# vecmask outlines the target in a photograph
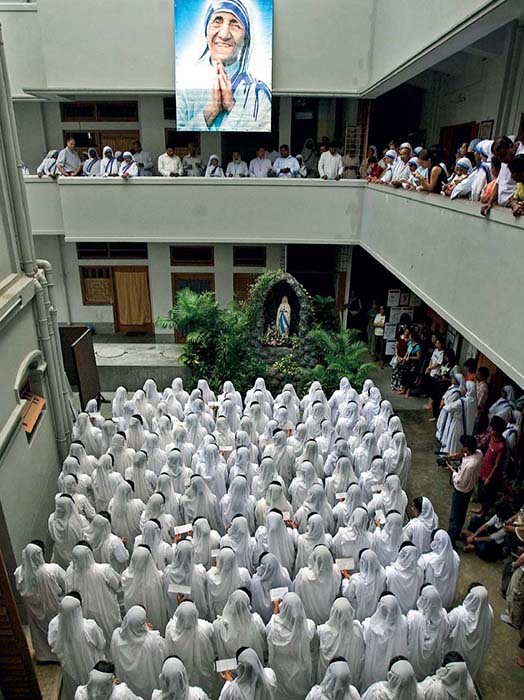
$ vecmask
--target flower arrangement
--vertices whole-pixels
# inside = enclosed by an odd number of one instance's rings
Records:
[[[275,326],[269,326],[263,338],[263,344],[273,347],[290,347],[292,343],[292,339],[288,336],[280,334]]]

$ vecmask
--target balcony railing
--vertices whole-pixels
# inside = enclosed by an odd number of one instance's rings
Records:
[[[520,384],[524,385],[524,315],[521,308],[524,297],[524,220],[514,218],[509,210],[494,208],[488,218],[480,216],[480,204],[435,195],[397,190],[360,181],[325,182],[318,180],[234,180],[142,178],[130,181],[98,179],[60,179],[56,181],[27,177],[27,188],[34,234],[39,235],[64,235],[67,241],[137,240],[155,242],[360,244]]]

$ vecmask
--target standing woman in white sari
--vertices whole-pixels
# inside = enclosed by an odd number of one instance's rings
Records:
[[[384,485],[386,474],[386,465],[383,458],[376,456],[371,462],[369,470],[361,474],[359,480],[359,485],[361,489],[363,497],[366,503],[372,500],[374,493],[380,493]]]
[[[333,603],[327,622],[317,627],[317,631],[319,639],[319,655],[317,675],[318,680],[322,679],[331,660],[336,657],[343,657],[349,665],[353,686],[360,687],[364,668],[365,650],[362,627],[361,623],[354,618],[354,611],[348,600],[343,597],[339,597]]]
[[[435,675],[427,677],[418,685],[423,694],[424,700],[478,700],[476,689],[470,674],[461,654],[452,650],[445,656],[441,667],[436,670]]]
[[[448,609],[453,605],[458,578],[460,563],[459,555],[453,549],[448,533],[441,528],[432,534],[431,551],[421,556],[418,562],[424,570],[425,582],[433,584],[437,589],[440,594],[443,606]]]
[[[264,668],[263,663],[252,648],[242,647],[236,652],[236,658],[238,665],[236,679],[226,681],[218,700],[274,700],[276,689],[276,676],[271,668]]]
[[[319,679],[321,684],[313,686],[305,700],[337,700],[341,698],[344,700],[360,700],[360,695],[357,689],[354,685],[354,680],[349,665],[344,657],[341,656],[331,659],[324,675],[323,679]]]
[[[175,526],[184,524],[181,506],[182,497],[175,489],[175,481],[169,472],[162,472],[158,478],[157,487],[157,491],[155,491],[164,497],[163,512],[173,518],[174,524]]]
[[[142,513],[146,507],[142,500],[134,497],[134,484],[127,480],[120,484],[115,493],[115,495],[109,504],[108,510],[111,515],[111,520],[113,532],[120,537],[129,550],[132,550],[135,538],[140,534],[140,520]]]
[[[252,603],[253,610],[259,614],[266,625],[269,621],[274,611],[274,604],[271,598],[271,589],[284,587],[291,591],[292,586],[292,582],[287,570],[280,563],[273,553],[265,552],[259,557],[259,564],[255,574],[253,575],[251,583]]]
[[[393,415],[393,409],[391,403],[387,400],[382,400],[380,404],[379,413],[374,416],[370,422],[370,428],[374,433],[377,440],[378,441],[382,434],[387,431],[390,419]]]
[[[255,535],[259,552],[268,551],[275,555],[282,566],[286,568],[287,572],[291,576],[293,572],[296,554],[297,533],[295,529],[286,527],[282,512],[276,509],[271,509],[267,515],[265,521],[265,525],[258,528]]]
[[[106,453],[113,457],[113,468],[124,477],[126,470],[132,467],[135,451],[127,446],[125,433],[118,431],[112,437],[110,446]]]
[[[322,624],[328,619],[331,607],[340,590],[341,580],[341,575],[333,560],[333,556],[327,547],[322,544],[317,544],[310,557],[308,566],[300,569],[293,583],[294,590],[302,600],[307,617],[311,619],[317,624]]]
[[[177,494],[183,494],[189,483],[190,479],[193,474],[192,469],[184,464],[182,453],[179,448],[173,448],[168,453],[167,462],[163,469],[163,473],[168,473],[172,480],[174,489]]]
[[[227,468],[225,464],[221,459],[217,444],[207,444],[203,449],[201,458],[194,468],[194,472],[199,475],[204,479],[210,490],[216,497],[218,501],[225,496],[227,489]]]
[[[148,616],[145,609],[140,605],[135,605],[128,610],[120,627],[114,631],[111,642],[111,651],[115,666],[116,673],[119,678],[125,678],[127,685],[140,697],[149,698],[157,684],[157,679],[162,667],[162,663],[167,653],[165,641],[157,630],[151,630],[147,624]]]
[[[392,439],[396,432],[403,432],[403,427],[400,418],[393,414],[388,421],[387,429],[377,438],[377,445],[379,452],[383,455],[386,449],[388,449],[391,445]]]
[[[335,425],[335,432],[337,436],[342,437],[347,441],[352,436],[354,428],[359,418],[359,410],[357,402],[353,401],[349,401],[343,404],[339,407],[337,423]]]
[[[78,541],[83,539],[85,530],[88,528],[89,523],[83,516],[78,513],[72,496],[63,494],[56,500],[54,512],[49,516],[48,523],[48,527],[50,536],[53,541],[53,548],[52,563],[60,565],[65,570],[71,561],[72,555],[72,550]]]
[[[228,600],[232,592],[239,588],[245,587],[250,590],[251,578],[249,572],[244,568],[238,566],[234,550],[229,547],[225,547],[220,549],[216,559],[216,565],[212,567],[208,570],[206,575],[207,583],[208,605],[210,617],[214,620],[217,616],[221,615]]]
[[[180,601],[179,593],[171,592],[171,587],[184,586],[191,588],[190,597],[196,606],[200,617],[204,619],[209,619],[209,612],[207,603],[206,584],[206,571],[204,566],[196,563],[192,542],[188,540],[182,540],[173,546],[173,560],[163,573],[163,584],[170,619],[177,609]]]
[[[83,445],[88,455],[92,455],[98,459],[102,453],[102,437],[100,429],[95,427],[91,424],[89,414],[86,412],[80,412],[77,417],[76,424],[73,428],[72,436],[74,440],[80,441]]]
[[[277,471],[272,457],[264,457],[261,461],[258,474],[254,475],[251,487],[251,491],[254,498],[258,501],[264,498],[271,483],[276,482],[281,486],[284,493],[285,493],[285,485],[283,480],[280,476]]]
[[[308,566],[309,559],[315,547],[320,544],[324,545],[331,550],[333,544],[331,535],[325,532],[324,523],[322,517],[318,514],[313,513],[308,516],[307,532],[297,537],[297,554],[294,569],[294,575],[296,576],[301,568]]]
[[[129,566],[123,573],[121,579],[125,608],[128,613],[133,606],[141,606],[146,610],[147,618],[154,628],[163,634],[168,620],[167,608],[162,583],[162,574],[156,566],[148,546],[141,544],[134,549]]]
[[[318,513],[323,517],[326,531],[333,535],[334,531],[334,519],[332,509],[327,499],[325,491],[320,484],[314,484],[310,489],[309,493],[302,506],[295,513],[294,519],[299,533],[302,534],[306,531],[307,525],[307,518],[310,513]]]
[[[322,485],[322,481],[318,477],[313,464],[307,460],[300,462],[297,468],[296,475],[291,482],[289,489],[289,494],[293,508],[296,511],[301,507],[308,494],[310,489],[314,484],[318,484]]]
[[[110,419],[105,419],[100,427],[102,436],[102,452],[105,453],[108,451],[111,445],[112,438],[115,434],[117,430],[117,426],[115,422]]]
[[[348,599],[355,611],[355,617],[361,622],[375,613],[381,595],[386,589],[386,574],[376,554],[370,548],[360,552],[359,559],[359,572],[352,575],[349,580],[345,579],[342,583],[342,595]]]
[[[259,436],[259,437],[264,433],[267,423],[269,419],[258,402],[252,402],[249,406],[249,414],[253,423],[254,428]]]
[[[297,458],[297,465],[301,462],[306,460],[311,462],[319,479],[324,479],[324,461],[320,453],[319,445],[315,439],[309,438],[305,444],[304,450],[301,456]]]
[[[346,441],[345,438],[337,437],[333,444],[333,448],[325,460],[323,473],[325,477],[331,476],[339,459],[342,457],[346,457],[352,460],[352,456]]]
[[[229,474],[229,478],[230,482],[238,476],[244,477],[247,481],[250,490],[254,478],[258,472],[258,467],[256,462],[250,461],[250,455],[247,447],[242,446],[237,449],[235,455],[235,460],[231,467]]]
[[[353,465],[356,476],[359,477],[362,473],[367,472],[370,468],[373,458],[379,455],[374,434],[368,430],[364,435],[360,444],[354,451],[354,465]]]
[[[204,479],[199,475],[194,474],[191,478],[189,487],[186,490],[182,498],[182,509],[186,523],[192,522],[198,517],[202,516],[206,518],[211,528],[222,534],[224,531],[219,511],[218,502],[216,496],[211,492]]]
[[[388,474],[385,479],[382,491],[374,494],[372,499],[367,505],[370,517],[373,521],[376,511],[381,510],[386,514],[393,510],[398,512],[404,520],[405,511],[407,506],[408,500],[406,493],[402,489],[399,477],[395,474]]]
[[[123,386],[119,386],[116,390],[112,402],[112,417],[117,420],[123,416],[124,403],[128,400],[128,396],[127,389]]]
[[[362,550],[371,547],[372,541],[372,536],[368,529],[368,513],[364,506],[357,506],[353,511],[348,522],[347,526],[340,527],[337,533],[333,539],[333,550],[336,558],[349,558],[353,559],[356,573],[359,571],[359,555]]]
[[[453,609],[448,615],[450,626],[450,632],[449,647],[459,652],[463,657],[473,678],[478,675],[491,640],[493,622],[494,618],[493,610],[488,601],[488,591],[481,583],[471,583],[468,592],[462,604]]]
[[[418,562],[417,550],[415,546],[412,542],[404,541],[400,547],[398,555],[393,563],[385,567],[386,575],[386,587],[396,596],[403,614],[407,614],[411,610],[415,610],[420,591],[424,581],[424,573]]]
[[[374,683],[370,686],[362,696],[362,700],[425,700],[423,693],[417,682],[413,668],[409,661],[403,656],[399,655],[394,657],[389,663],[389,668],[385,680]],[[462,700],[462,696],[458,696]]]
[[[125,472],[125,479],[133,482],[135,495],[146,504],[150,497],[154,492],[157,485],[157,478],[154,472],[147,468],[147,453],[139,448],[133,458],[133,466]]]
[[[409,657],[413,666],[416,676],[419,681],[434,673],[441,664],[448,642],[450,627],[448,616],[442,605],[440,596],[436,588],[429,583],[422,587],[417,603],[417,610],[411,610],[407,613]]]
[[[333,507],[337,504],[337,494],[346,492],[349,485],[356,482],[356,476],[352,464],[352,459],[347,456],[342,456],[337,461],[333,474],[326,479],[325,486],[326,495],[330,505]]]
[[[16,587],[26,607],[32,644],[37,662],[56,662],[57,658],[50,648],[48,640],[48,630],[49,622],[58,614],[60,606],[60,599],[65,592],[65,572],[59,565],[51,563],[47,564],[44,559],[44,543],[36,540],[29,543],[22,551],[21,564],[14,572]]]
[[[304,700],[314,681],[317,639],[315,623],[311,620],[307,619],[301,599],[297,594],[289,592],[285,595],[279,606],[279,612],[273,616],[267,626],[267,635],[269,654],[269,665],[275,673],[277,680],[276,700]]]
[[[296,459],[300,458],[305,450],[305,446],[308,440],[308,433],[307,426],[301,422],[296,425],[294,433],[288,440],[288,444],[293,450]]]
[[[157,682],[158,688],[153,691],[151,700],[175,700],[180,697],[186,700],[209,700],[208,696],[202,688],[189,685],[188,675],[184,663],[178,658],[172,657],[168,657],[163,662],[162,669]]]
[[[431,535],[439,526],[439,520],[431,502],[427,497],[417,497],[413,499],[412,511],[415,515],[404,528],[404,538],[411,541],[415,544],[419,556],[430,551],[431,543]]]
[[[100,457],[96,468],[93,472],[91,480],[95,503],[95,508],[98,512],[103,510],[107,510],[109,502],[113,498],[117,488],[123,480],[122,475],[113,469],[113,457],[109,454],[105,454]]]
[[[218,416],[216,423],[216,427],[213,433],[215,437],[219,449],[226,448],[235,448],[235,435],[230,428],[226,416]]]
[[[92,520],[96,513],[88,497],[84,494],[79,492],[79,478],[74,474],[67,474],[61,479],[62,485],[60,492],[55,495],[55,501],[63,494],[70,495],[73,499],[79,514],[85,517],[88,521]]]
[[[193,521],[192,525],[193,529],[192,534],[192,540],[196,564],[202,564],[207,571],[212,567],[213,559],[211,552],[219,548],[221,536],[216,530],[211,529],[210,525],[207,519],[202,516],[198,516]]]
[[[282,513],[289,512],[291,517],[293,514],[293,508],[290,502],[286,500],[284,488],[280,482],[276,481],[270,483],[264,498],[260,499],[257,503],[255,511],[255,520],[257,527],[264,526],[266,521],[266,517],[268,512],[273,509],[277,509]]]
[[[195,446],[189,439],[186,427],[180,423],[173,428],[173,441],[166,449],[169,461],[169,454],[171,450],[176,449],[181,453],[183,463],[187,468],[191,467],[192,458],[196,450]]]
[[[466,433],[466,418],[465,401],[460,389],[456,388],[450,392],[442,409],[443,416],[442,435],[440,439],[442,450],[450,454],[457,453],[460,449],[460,437]]]
[[[393,563],[397,557],[403,537],[402,526],[402,517],[398,512],[390,511],[386,516],[386,520],[384,526],[377,525],[372,537],[372,547],[376,553],[382,565],[387,566]]]
[[[344,500],[337,499],[337,503],[333,509],[332,508],[335,521],[335,535],[339,530],[340,528],[349,525],[350,519],[353,512],[358,506],[366,507],[366,505],[363,501],[361,490],[357,482],[349,485],[346,491]]]
[[[256,539],[250,535],[247,518],[240,514],[232,516],[232,520],[226,534],[221,538],[220,547],[231,547],[236,555],[238,565],[247,569],[252,576],[256,567]]]
[[[263,455],[264,457],[268,456],[273,458],[277,471],[288,487],[295,474],[295,456],[292,447],[289,446],[285,432],[279,429],[273,434],[273,444],[265,448]]]
[[[251,611],[251,603],[250,596],[244,589],[238,589],[231,593],[222,613],[213,623],[213,635],[215,648],[218,658],[222,659],[234,657],[239,647],[248,647],[254,650],[262,663],[267,654],[266,628],[259,614]]]

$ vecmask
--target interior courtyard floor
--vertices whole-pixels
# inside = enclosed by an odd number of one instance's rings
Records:
[[[517,646],[519,639],[518,631],[501,622],[499,616],[505,609],[505,602],[500,593],[502,563],[486,563],[474,554],[463,554],[461,542],[456,547],[461,559],[459,580],[455,604],[461,603],[470,583],[476,581],[480,582],[488,588],[490,602],[494,611],[493,638],[477,681],[483,700],[516,700],[523,697],[524,681],[524,671],[515,664],[514,657],[520,652]],[[435,424],[428,421],[432,412],[421,408],[425,400],[414,396],[407,399],[390,389],[390,369],[378,370],[372,377],[375,383],[381,390],[383,397],[391,401],[395,412],[401,419],[412,454],[412,464],[408,484],[408,497],[425,496],[430,499],[439,517],[441,527],[447,530],[452,490],[449,481],[449,472],[437,466],[435,452],[439,447],[434,438]]]

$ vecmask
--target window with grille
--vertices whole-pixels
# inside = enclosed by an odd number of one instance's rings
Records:
[[[266,255],[267,251],[265,246],[233,246],[233,254],[234,266],[255,267],[266,267]]]
[[[214,266],[214,246],[170,246],[171,266]]]
[[[164,120],[176,120],[176,101],[174,97],[173,97],[163,99],[163,104]]]
[[[61,116],[63,122],[72,121],[139,121],[138,106],[138,101],[117,101],[85,102],[81,101],[79,102],[67,102],[61,103]]]
[[[111,271],[111,267],[80,267],[80,274],[83,305],[108,305],[112,304],[113,296],[113,287]]]

